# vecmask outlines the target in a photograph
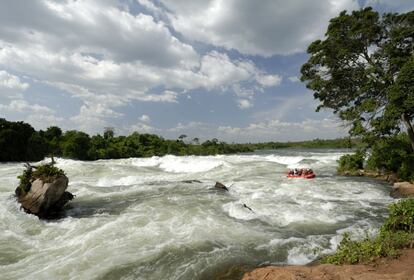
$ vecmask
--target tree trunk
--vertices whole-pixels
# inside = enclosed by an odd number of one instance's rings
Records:
[[[411,144],[412,152],[414,152],[414,129],[411,123],[410,119],[406,114],[402,114],[402,119],[407,128],[407,132],[409,139],[409,140]]]

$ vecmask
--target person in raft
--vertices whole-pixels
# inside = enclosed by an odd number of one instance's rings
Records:
[[[305,176],[308,175],[313,174],[313,170],[309,168],[303,169],[299,169],[295,168],[295,169],[289,171],[288,174],[288,175],[299,176],[303,176],[301,175]]]

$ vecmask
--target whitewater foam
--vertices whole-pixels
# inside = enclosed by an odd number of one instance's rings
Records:
[[[197,278],[214,279],[217,273],[242,262],[249,265],[260,263],[301,264],[310,262],[322,254],[333,251],[338,244],[344,231],[352,231],[359,239],[367,229],[378,228],[386,213],[385,208],[390,202],[388,186],[367,179],[340,177],[335,175],[336,161],[343,152],[290,151],[283,150],[264,154],[198,157],[194,156],[179,157],[173,156],[111,160],[88,162],[57,158],[57,166],[63,168],[68,175],[70,181],[69,190],[77,196],[70,204],[66,218],[49,222],[40,221],[37,217],[24,213],[11,195],[17,183],[16,177],[24,168],[22,164],[0,164],[0,239],[6,242],[0,242],[0,275],[6,279],[19,279],[29,276],[40,279],[64,278],[69,279],[129,279],[193,279]],[[320,176],[313,180],[287,179],[285,173],[287,168],[306,165],[311,165]],[[222,192],[212,188],[217,180],[229,186],[230,192]]]

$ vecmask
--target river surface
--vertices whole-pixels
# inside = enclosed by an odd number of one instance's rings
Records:
[[[238,277],[243,270],[266,264],[305,264],[335,250],[344,232],[351,231],[357,238],[376,231],[387,214],[386,206],[393,201],[389,196],[389,186],[371,179],[339,176],[335,174],[338,158],[348,151],[342,150],[278,150],[239,155],[135,158],[89,162],[57,159],[57,166],[64,169],[70,181],[68,190],[76,195],[63,219],[44,221],[21,211],[12,194],[18,183],[17,177],[24,168],[22,163],[0,164],[0,279],[225,279]],[[285,172],[291,167],[311,167],[318,176],[314,179],[287,179]],[[212,188],[217,180],[229,187],[229,193]]]

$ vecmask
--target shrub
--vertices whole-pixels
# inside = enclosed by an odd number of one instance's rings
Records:
[[[366,168],[370,170],[393,172],[396,173],[401,180],[414,180],[414,155],[411,150],[410,142],[406,133],[401,133],[384,139],[380,139],[372,146],[370,154],[371,154],[367,161]]]
[[[359,170],[363,168],[364,158],[364,154],[362,151],[358,151],[354,154],[342,155],[338,162],[339,164],[337,170],[340,173],[345,173],[356,174]]]
[[[411,233],[414,233],[414,199],[405,199],[407,200],[402,200],[397,203],[389,205],[389,216],[384,223],[381,228],[381,233],[392,232],[403,231]]]
[[[351,240],[350,233],[345,233],[336,253],[334,255],[328,256],[322,259],[322,263],[343,264],[351,264],[371,262],[372,261],[379,257],[394,257],[398,256],[398,250],[408,246],[412,246],[414,239],[414,199],[409,199],[403,200],[389,206],[389,216],[380,229],[380,234],[375,237],[371,238],[367,236],[362,240]]]
[[[65,174],[63,170],[56,167],[50,164],[44,164],[46,165],[41,165],[34,167],[35,169],[29,168],[23,171],[22,175],[16,177],[20,180],[15,192],[17,196],[19,196],[26,193],[30,190],[32,182],[37,179],[40,179],[45,182],[51,182],[57,177]]]

